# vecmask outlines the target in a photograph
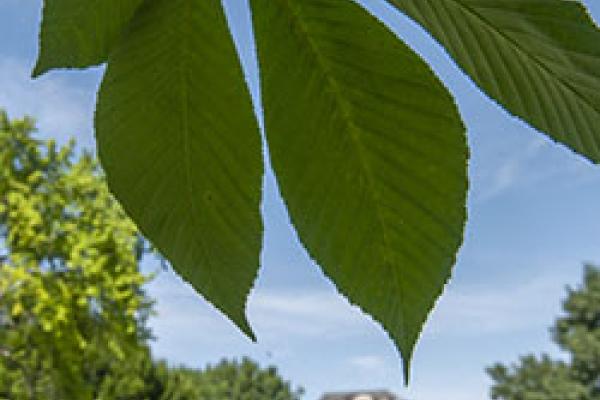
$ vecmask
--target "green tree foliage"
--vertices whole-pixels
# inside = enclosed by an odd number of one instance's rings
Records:
[[[42,142],[32,137],[33,123],[30,119],[11,121],[0,110],[0,248],[2,252],[0,268],[0,400],[223,400],[299,400],[302,391],[293,391],[274,368],[263,369],[246,358],[241,363],[224,361],[203,371],[183,368],[171,368],[163,361],[153,362],[147,343],[150,335],[145,323],[153,305],[141,287],[149,279],[138,272],[138,264],[145,250],[141,236],[110,194],[97,164],[90,155],[74,156],[73,143],[58,149],[52,141]]]
[[[187,373],[183,373],[181,368],[171,368],[163,361],[153,361],[148,351],[135,353],[133,359],[129,359],[124,362],[113,357],[106,359],[100,374],[96,374],[92,382],[95,387],[95,399],[102,400],[198,400],[198,390],[195,376],[198,372],[194,371]]]
[[[138,262],[142,254],[141,239],[134,225],[111,196],[95,161],[87,154],[75,159],[72,144],[58,149],[52,141],[42,142],[32,138],[33,124],[29,119],[12,122],[0,111],[0,249],[3,253],[0,268],[0,396],[12,399],[94,399],[96,388],[102,386],[103,376],[115,365],[148,352],[145,344],[148,334],[145,324],[151,303],[142,290],[142,284],[148,279],[138,272]]]
[[[467,186],[465,131],[452,98],[423,61],[377,20],[351,0],[250,0],[259,61],[268,152],[293,223],[304,246],[344,295],[378,320],[390,334],[408,364],[423,323],[449,276],[463,235]],[[112,191],[139,227],[184,278],[253,338],[243,309],[258,268],[262,230],[259,214],[262,165],[259,131],[252,115],[251,100],[219,0],[103,0],[81,6],[76,0],[45,0],[40,43],[40,55],[34,75],[59,67],[81,68],[107,62],[107,71],[99,93],[96,126],[99,152]],[[600,162],[600,32],[578,0],[384,0],[428,30],[482,90],[512,114],[594,162]]]
[[[172,370],[172,381],[181,381],[190,384],[191,399],[198,400],[219,400],[223,399],[234,400],[299,400],[302,394],[302,389],[293,389],[289,382],[283,380],[275,367],[261,368],[254,362],[245,357],[241,362],[224,360],[217,364],[200,371],[182,368]]]
[[[520,362],[509,367],[499,364],[487,369],[494,382],[491,393],[494,400],[600,400],[600,268],[590,266],[586,267],[583,285],[576,289],[569,289],[567,298],[563,303],[564,315],[557,319],[552,329],[554,341],[569,354],[569,361],[557,361],[544,354],[540,358],[530,355],[521,358]]]
[[[182,367],[170,367],[163,361],[151,362],[150,358],[139,358],[137,363],[129,365],[128,368],[133,367],[135,374],[118,371],[113,371],[112,375],[120,379],[103,383],[98,399],[115,400],[225,400],[300,400],[303,390],[292,388],[290,383],[282,378],[275,367],[262,368],[256,363],[246,358],[240,362],[224,360],[213,366],[208,366],[202,370],[193,369]],[[137,385],[133,385],[121,377],[126,376],[137,378]]]

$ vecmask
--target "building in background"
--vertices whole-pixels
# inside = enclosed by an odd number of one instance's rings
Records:
[[[393,394],[389,392],[385,391],[359,391],[357,392],[333,393],[326,394],[322,396],[320,400],[402,400]]]

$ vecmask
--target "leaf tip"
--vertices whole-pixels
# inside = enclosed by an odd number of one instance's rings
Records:
[[[34,79],[35,79],[42,75],[46,72],[48,71],[48,69],[43,67],[39,59],[38,59],[31,73],[31,78]]]
[[[254,343],[256,344],[258,340],[256,335],[250,325],[246,317],[245,316],[235,322],[237,323],[236,324],[241,331]]]

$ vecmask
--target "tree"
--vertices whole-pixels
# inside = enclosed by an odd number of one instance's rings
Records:
[[[568,361],[553,360],[547,355],[542,355],[539,359],[532,355],[522,357],[519,363],[509,367],[499,364],[488,369],[488,373],[494,381],[491,392],[493,400],[600,400],[600,269],[596,267],[586,266],[583,285],[577,289],[569,289],[567,298],[563,303],[564,316],[558,318],[552,330],[554,341],[570,356]]]
[[[143,238],[110,194],[96,162],[88,153],[75,158],[72,141],[68,146],[57,149],[53,141],[43,142],[32,138],[33,122],[29,119],[10,121],[5,113],[0,111],[0,248],[3,252],[0,259],[0,399],[21,400],[220,400],[226,397],[232,400],[299,400],[300,391],[292,391],[289,384],[280,378],[275,368],[262,369],[246,358],[241,363],[224,361],[204,371],[168,367],[164,361],[153,361],[148,347],[149,331],[145,325],[153,304],[141,287],[149,279],[138,271],[138,264],[146,249]]]
[[[200,370],[183,367],[169,367],[164,361],[150,362],[150,358],[139,358],[140,363],[134,365],[135,375],[144,384],[132,391],[132,385],[123,379],[117,384],[105,383],[98,398],[109,400],[117,399],[122,400],[224,400],[300,400],[303,389],[292,389],[291,384],[282,378],[275,367],[262,368],[255,362],[245,357],[241,362],[234,360],[223,360],[216,365]],[[113,375],[120,376],[119,372]]]
[[[199,400],[219,400],[223,399],[234,400],[299,400],[303,392],[302,389],[293,390],[289,382],[283,380],[275,367],[260,368],[259,365],[245,357],[241,362],[235,361],[223,360],[215,366],[209,366],[201,371],[183,368],[174,369],[170,372],[180,380],[189,382],[192,389],[190,399]]]
[[[9,121],[6,114],[0,110],[0,249],[4,253],[0,259],[0,397],[14,399],[98,399],[97,392],[111,375],[115,365],[126,364],[133,358],[150,357],[145,340],[150,336],[145,324],[152,304],[141,288],[147,278],[138,271],[138,263],[143,251],[143,242],[136,228],[109,193],[97,164],[88,153],[75,159],[72,144],[58,149],[52,141],[42,142],[32,138],[33,124],[31,120]],[[133,385],[131,377],[121,374],[121,380]]]
[[[417,54],[356,3],[349,0],[250,0],[259,62],[263,111],[269,156],[292,221],[304,246],[342,293],[384,326],[403,356],[407,378],[412,351],[425,320],[448,279],[464,234],[468,149],[462,120],[450,93]],[[220,0],[107,0],[90,4],[75,0],[45,0],[39,58],[33,72],[35,77],[54,68],[80,68],[109,63],[99,92],[95,124],[99,153],[111,189],[136,224],[187,281],[254,339],[245,314],[245,302],[258,270],[262,231],[260,197],[263,168],[261,139],[244,76]],[[559,0],[385,0],[390,5],[413,19],[430,32],[471,79],[487,94],[514,115],[593,162],[600,162],[600,32],[580,2]]]

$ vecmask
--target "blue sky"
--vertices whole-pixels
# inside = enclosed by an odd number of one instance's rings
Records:
[[[260,342],[252,345],[236,328],[171,272],[161,272],[148,290],[157,301],[158,316],[151,323],[158,340],[153,345],[154,354],[173,363],[199,367],[222,358],[249,355],[264,364],[276,364],[286,378],[307,388],[307,400],[317,399],[322,392],[355,389],[388,388],[411,400],[479,400],[487,397],[489,383],[483,368],[497,361],[511,362],[524,353],[545,351],[562,356],[549,340],[547,327],[559,311],[565,285],[579,282],[583,261],[600,262],[600,170],[559,145],[555,144],[507,114],[486,98],[452,63],[418,26],[374,0],[364,0],[364,4],[425,58],[455,95],[467,126],[472,155],[470,167],[469,220],[453,278],[431,316],[415,354],[410,389],[403,388],[399,359],[388,336],[369,318],[345,301],[304,253],[290,225],[271,173],[266,174],[263,209],[266,231],[260,276],[248,304],[249,315]],[[0,5],[0,103],[14,118],[26,114],[37,117],[41,135],[65,139],[74,135],[82,146],[93,147],[92,119],[96,90],[101,78],[102,68],[79,71],[54,71],[32,82],[28,74],[34,62],[41,0],[1,0]],[[250,27],[245,1],[224,0],[253,93],[257,97],[256,63],[252,44],[247,38]],[[600,3],[587,1],[593,15],[600,20]],[[144,267],[148,271],[160,268],[155,260],[146,260]]]

